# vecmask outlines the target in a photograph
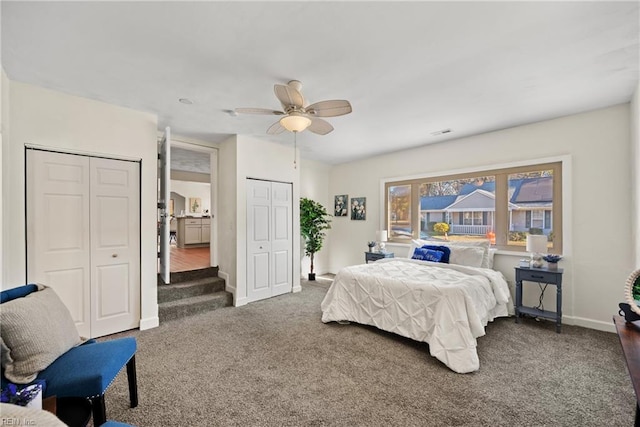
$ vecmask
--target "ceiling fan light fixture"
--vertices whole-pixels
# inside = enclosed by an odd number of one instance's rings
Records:
[[[287,130],[291,132],[301,132],[310,126],[312,122],[311,119],[301,115],[289,115],[280,119],[280,124]]]

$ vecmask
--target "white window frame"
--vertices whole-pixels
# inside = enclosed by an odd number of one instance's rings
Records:
[[[557,227],[561,232],[554,231],[554,235],[560,235],[560,244],[555,244],[553,251],[567,256],[571,254],[572,250],[570,243],[572,238],[572,225],[569,220],[572,216],[572,208],[571,204],[572,196],[572,160],[569,154],[549,157],[515,161],[507,163],[492,164],[461,169],[434,171],[434,172],[380,179],[380,203],[379,210],[381,214],[378,227],[383,230],[386,225],[386,184],[400,185],[404,182],[417,180],[450,178],[455,176],[472,174],[479,175],[492,175],[491,171],[504,169],[521,168],[534,168],[552,163],[561,163],[561,182],[560,187],[561,195],[559,199],[561,203],[560,223],[562,227]],[[500,253],[509,253],[518,254],[524,251],[522,247],[496,243]],[[403,244],[410,243],[410,239],[405,241],[399,240],[393,241],[389,244]],[[550,221],[555,224],[555,218]]]

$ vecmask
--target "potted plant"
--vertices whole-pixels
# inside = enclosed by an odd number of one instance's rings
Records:
[[[557,270],[558,268],[558,264],[557,264],[562,258],[562,256],[553,254],[548,254],[542,257],[548,264],[548,269],[551,270]]]
[[[324,206],[319,203],[307,198],[300,198],[300,226],[301,234],[305,241],[305,255],[310,257],[310,272],[308,275],[308,280],[315,280],[314,265],[314,254],[321,250],[325,236],[324,231],[331,228],[330,223],[330,217]]]

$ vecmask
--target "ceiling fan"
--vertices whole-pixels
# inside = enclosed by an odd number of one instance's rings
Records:
[[[293,132],[300,132],[306,130],[321,135],[326,135],[334,129],[332,125],[320,117],[332,117],[344,115],[352,112],[351,104],[345,100],[328,100],[306,105],[305,100],[301,92],[302,83],[296,80],[292,80],[286,85],[274,84],[274,93],[282,105],[283,111],[261,108],[236,108],[235,113],[250,114],[279,115],[285,116],[268,128],[267,133],[272,135],[279,134],[286,130]]]

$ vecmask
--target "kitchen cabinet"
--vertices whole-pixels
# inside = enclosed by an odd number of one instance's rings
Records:
[[[210,217],[205,217],[201,218],[197,217],[178,217],[177,246],[181,248],[200,246],[207,246],[210,241]]]

